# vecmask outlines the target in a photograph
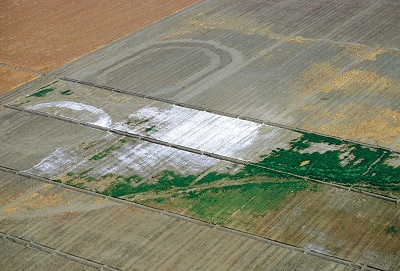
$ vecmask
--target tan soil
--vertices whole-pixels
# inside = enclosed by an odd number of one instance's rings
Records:
[[[2,66],[0,66],[0,95],[5,93],[10,90],[34,79],[38,77],[38,75],[31,73],[23,71],[13,69],[8,67]]]

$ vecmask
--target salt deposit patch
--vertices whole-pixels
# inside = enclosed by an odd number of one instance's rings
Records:
[[[171,170],[182,175],[199,174],[218,163],[218,159],[180,150],[165,146],[142,141],[130,142],[123,143],[121,147],[113,150],[101,159],[96,160],[90,159],[94,155],[114,145],[119,141],[117,136],[110,134],[98,141],[97,145],[85,150],[77,146],[67,148],[61,147],[56,149],[52,154],[45,158],[39,163],[27,171],[34,174],[51,178],[56,178],[69,172],[80,173],[90,170],[88,175],[94,177],[100,177],[110,173],[117,175],[129,176],[135,174],[144,178],[148,178],[166,170]]]
[[[151,137],[164,141],[184,146],[231,157],[242,158],[244,152],[246,148],[252,145],[259,135],[259,132],[263,125],[239,119],[217,115],[212,113],[185,108],[177,106],[172,106],[171,108],[162,111],[158,108],[150,107],[143,108],[128,117],[135,119],[146,121],[137,125],[130,125],[125,122],[118,122],[113,128],[132,133],[146,134],[145,129],[146,126],[154,127],[154,131],[151,132]]]
[[[122,175],[132,174],[132,171],[143,177],[149,177],[167,170],[172,170],[183,175],[198,174],[213,166],[220,160],[176,149],[156,144],[145,142],[141,142],[138,144],[127,143],[119,149],[112,152],[107,158],[108,163],[103,163],[103,167],[97,167],[93,170],[96,174],[103,175],[110,173],[118,173]]]
[[[77,146],[70,147],[61,147],[57,148],[54,152],[47,157],[43,159],[37,164],[30,169],[25,171],[31,173],[41,176],[49,177],[50,178],[57,177],[70,171],[75,172],[87,170],[90,167],[86,158],[91,157],[93,151],[97,152],[99,150],[94,150],[90,149],[84,150]],[[97,142],[103,141],[103,143],[109,141],[114,140],[118,137],[110,133],[109,133]]]
[[[78,158],[75,151],[76,147],[74,148],[57,148],[52,154],[45,158],[39,163],[30,169],[25,171],[27,172],[46,177],[50,178],[54,178],[60,176],[64,172],[74,170],[72,169],[78,167],[83,164],[85,164],[83,160]]]
[[[64,148],[57,148],[52,154],[45,158],[39,163],[32,168],[27,171],[33,173],[39,174],[37,173],[43,174],[47,176],[51,176],[55,174],[59,171],[61,165],[64,165],[69,163],[74,160],[74,157],[69,155],[68,154]]]
[[[26,107],[27,109],[32,110],[36,110],[46,108],[56,108],[69,109],[75,111],[84,111],[88,112],[96,117],[97,121],[93,122],[90,122],[90,123],[104,127],[108,127],[111,125],[112,121],[108,114],[107,114],[101,109],[88,105],[81,103],[74,102],[68,101],[60,101],[58,102],[52,102],[44,103]],[[65,116],[68,117],[70,116]]]

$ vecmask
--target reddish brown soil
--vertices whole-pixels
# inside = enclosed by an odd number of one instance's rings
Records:
[[[8,67],[0,66],[0,95],[6,93],[7,91],[32,80],[38,77],[36,74],[18,70],[13,69]]]
[[[192,4],[198,0],[124,0],[116,1],[100,0],[96,1],[86,0],[65,0],[55,1],[51,0],[25,1],[5,0],[0,2],[0,31],[1,35],[0,44],[2,51],[0,55],[0,62],[15,66],[43,72],[45,73],[84,55],[116,39],[120,38]],[[10,80],[9,89],[21,84],[20,81],[13,82],[13,77],[6,75],[7,79],[1,78],[1,82]],[[3,69],[0,76],[5,77]]]

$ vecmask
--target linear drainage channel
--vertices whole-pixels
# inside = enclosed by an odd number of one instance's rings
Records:
[[[307,177],[271,168],[248,161],[238,159],[196,149],[174,144],[149,137],[115,129],[105,127],[69,118],[24,108],[12,105],[5,105],[5,107],[11,109],[42,116],[52,118],[78,125],[89,127],[94,129],[108,132],[128,137],[146,141],[152,143],[176,149],[201,155],[233,163],[244,165],[248,165],[267,170],[284,175],[301,179],[349,191],[352,191],[395,203],[400,203],[400,199],[387,196],[376,193],[365,191],[364,190],[347,186]]]
[[[345,143],[349,143],[358,144],[362,146],[389,151],[393,153],[400,154],[400,151],[385,147],[354,140],[346,139],[326,134],[311,131],[295,127],[272,122],[266,121],[251,117],[243,116],[226,112],[209,109],[197,106],[157,97],[147,95],[124,90],[119,89],[112,87],[100,85],[92,83],[69,78],[61,77],[57,77],[57,79],[78,84],[97,88],[137,97],[155,101],[163,102],[168,104],[180,106],[184,108],[187,108],[210,113],[217,115],[239,119],[256,123],[270,126],[301,133],[307,133],[309,134],[327,137],[339,140]]]
[[[268,238],[252,234],[242,231],[226,227],[213,224],[200,220],[148,206],[139,204],[123,199],[111,197],[82,188],[80,188],[58,182],[52,179],[21,171],[0,165],[0,171],[11,173],[16,175],[59,186],[63,188],[71,190],[93,196],[102,198],[121,204],[129,205],[137,208],[142,209],[191,223],[240,236],[246,238],[287,249],[300,253],[320,258],[332,262],[352,267],[360,270],[377,271],[383,271],[385,270],[360,263],[312,250],[308,248],[303,248]],[[0,237],[53,254],[59,256],[79,262],[81,261],[85,262],[89,265],[97,268],[101,267],[105,270],[119,270],[99,263],[70,254],[58,251],[49,247],[33,243],[29,241],[0,232]]]

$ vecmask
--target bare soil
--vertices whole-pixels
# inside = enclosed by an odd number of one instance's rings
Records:
[[[10,90],[34,79],[38,77],[36,74],[31,73],[23,71],[13,69],[8,67],[2,66],[0,66],[0,95],[5,93]]]

